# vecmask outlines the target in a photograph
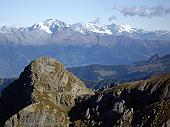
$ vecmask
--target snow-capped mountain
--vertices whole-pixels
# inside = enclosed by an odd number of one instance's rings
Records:
[[[22,31],[26,28],[22,27],[14,27],[2,26],[0,29],[0,33],[13,33],[18,31]]]
[[[89,32],[92,32],[102,34],[106,34],[110,35],[113,33],[106,27],[108,26],[101,26],[97,24],[91,23],[92,22],[85,24],[78,23],[71,25],[71,28],[75,31],[85,34]]]
[[[107,29],[109,29],[112,33],[113,34],[120,34],[124,32],[131,33],[138,31],[136,30],[138,29],[134,28],[130,25],[122,25],[114,24],[110,24],[112,25],[107,25]]]
[[[80,23],[71,24],[67,24],[63,22],[58,20],[48,19],[48,20],[38,23],[37,23],[32,26],[27,28],[26,30],[42,30],[48,33],[53,33],[57,31],[59,29],[64,28],[62,29],[67,28],[69,28],[73,30],[74,31],[75,31],[79,32],[83,34],[87,34],[89,32],[97,33],[102,34],[106,34],[111,35],[115,34],[115,30],[116,31],[118,35],[119,32],[119,34],[123,32],[127,32],[131,33],[136,31],[136,29],[129,25],[122,25],[114,24],[101,26],[98,24],[90,22],[86,24]]]
[[[68,25],[67,24],[56,19],[57,20],[52,19],[48,19],[48,20],[38,23],[37,23],[32,26],[27,28],[26,30],[34,31],[35,30],[42,30],[48,33],[53,33],[57,31],[58,29],[68,27],[70,26]]]
[[[68,24],[58,20],[48,19],[48,20],[40,22],[28,27],[10,27],[4,26],[0,28],[0,68],[2,76],[6,77],[10,76],[14,77],[21,72],[21,71],[29,62],[38,57],[43,56],[50,56],[58,59],[67,66],[79,66],[93,64],[128,64],[139,60],[143,60],[147,59],[154,54],[162,54],[160,55],[170,54],[170,32],[166,31],[153,31],[149,32],[141,29],[134,28],[129,25],[125,25],[113,24],[100,26],[100,25],[93,23],[81,24],[83,23]]]
[[[117,31],[118,33],[127,32],[131,33],[135,31],[136,30],[129,25],[118,25],[114,24],[101,26],[98,24],[90,22],[86,24],[79,23],[71,24],[67,24],[61,21],[52,19],[48,19],[48,20],[38,23],[37,23],[30,27],[28,27],[25,29],[23,30],[31,30],[29,31],[38,30],[42,30],[48,33],[53,33],[62,28],[64,29],[65,28],[69,28],[73,30],[74,31],[75,31],[85,34],[89,32],[97,33],[102,34],[106,34],[110,35],[115,34],[111,32],[113,31]]]
[[[168,31],[147,31],[140,29],[134,28],[131,26],[126,24],[126,25],[113,24],[100,26],[99,24],[94,23],[90,22],[86,24],[78,23],[72,24],[68,24],[64,22],[60,21],[56,19],[48,19],[48,20],[37,23],[29,27],[8,27],[4,26],[0,28],[0,33],[15,33],[15,34],[19,32],[26,36],[29,34],[32,36],[36,35],[36,39],[39,36],[38,33],[48,34],[59,34],[62,30],[62,35],[63,33],[67,34],[69,30],[69,34],[73,34],[71,32],[75,33],[85,34],[81,36],[88,35],[91,33],[104,35],[115,36],[120,36],[129,37],[133,39],[137,39],[156,40],[170,40],[170,32]],[[49,35],[44,35],[47,36],[51,36]],[[40,36],[41,38],[43,37],[41,36]]]

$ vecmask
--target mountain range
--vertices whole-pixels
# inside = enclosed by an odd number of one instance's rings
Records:
[[[156,54],[152,56],[147,60],[145,61],[138,61],[128,65],[91,65],[78,67],[66,68],[75,75],[85,83],[87,87],[94,89],[100,89],[105,86],[114,85],[115,82],[118,83],[134,81],[139,80],[143,80],[149,78],[153,76],[164,74],[170,72],[170,55],[166,55],[162,57],[158,57],[160,56]]]
[[[73,74],[66,70],[60,62],[53,58],[45,57],[41,57],[31,62],[20,75],[19,78],[14,81],[2,91],[0,98],[0,126],[3,127],[50,127],[48,126],[55,127],[138,127],[169,127],[170,123],[170,74],[154,77],[147,80],[125,83],[100,91],[94,92],[85,86],[82,81],[75,77]]]
[[[60,43],[64,41],[74,41],[71,43],[76,43],[76,42],[88,44],[92,44],[99,43],[101,44],[96,36],[96,33],[100,38],[100,35],[104,36],[118,36],[129,37],[133,39],[144,40],[170,40],[170,32],[162,30],[158,31],[146,31],[141,29],[133,28],[133,27],[129,25],[124,25],[114,24],[100,26],[99,24],[94,23],[90,22],[86,24],[78,23],[72,24],[68,24],[64,22],[57,20],[52,19],[48,19],[48,20],[38,23],[35,24],[29,27],[12,27],[2,26],[0,30],[1,36],[1,40],[5,39],[4,40],[9,42],[10,43],[26,45],[42,45],[48,43]],[[105,45],[107,44],[106,42]]]
[[[47,20],[28,27],[10,27],[4,26],[0,28],[0,71],[1,69],[0,78],[13,77],[17,77],[24,68],[27,65],[34,59],[41,56],[50,56],[56,58],[60,61],[67,67],[71,67],[94,64],[113,64],[111,65],[120,64],[128,64],[132,63],[136,61],[147,60],[151,56],[157,53],[162,56],[170,53],[170,32],[161,30],[159,31],[147,31],[140,29],[134,28],[129,25],[123,25],[115,24],[105,25],[101,26],[97,24],[91,22],[86,24],[78,23],[72,24],[68,24],[61,21],[52,19]]]

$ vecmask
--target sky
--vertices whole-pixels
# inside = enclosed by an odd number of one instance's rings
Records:
[[[124,24],[122,25],[128,24],[134,27],[139,28],[150,31],[153,30],[170,30],[170,0],[0,0],[0,26],[30,26],[35,23],[43,21],[49,19],[57,19],[70,24],[77,23],[82,23],[95,22],[101,25],[115,23],[120,24]]]

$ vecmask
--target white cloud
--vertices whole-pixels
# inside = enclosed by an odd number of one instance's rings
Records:
[[[117,6],[113,7],[113,10],[117,10],[118,11],[125,16],[131,16],[129,17],[135,16],[146,17],[151,18],[153,17],[165,15],[170,13],[170,7],[166,7],[163,5],[160,5],[152,7],[140,6],[139,7],[137,6],[130,7],[126,6],[127,7],[123,6]]]

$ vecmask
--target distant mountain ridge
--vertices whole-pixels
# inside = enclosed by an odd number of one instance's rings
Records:
[[[9,78],[18,76],[25,66],[29,64],[29,62],[38,57],[43,56],[48,56],[56,58],[62,62],[66,67],[72,67],[85,65],[98,64],[115,65],[130,64],[136,61],[142,61],[147,59],[151,56],[155,54],[163,55],[170,54],[170,32],[166,31],[154,31],[150,32],[135,28],[128,25],[121,26],[123,25],[114,24],[102,26],[91,22],[86,24],[78,23],[72,24],[68,24],[61,21],[52,19],[48,19],[48,20],[40,22],[28,27],[18,27],[14,28],[3,26],[0,30],[0,78]]]
[[[60,21],[56,19],[49,19],[38,23],[37,23],[29,27],[12,27],[2,26],[0,30],[0,40],[6,39],[10,42],[12,42],[15,44],[30,45],[34,44],[35,45],[40,45],[48,43],[58,43],[60,42],[68,39],[74,41],[80,41],[78,42],[85,41],[86,43],[90,40],[86,40],[90,37],[93,38],[98,35],[99,37],[100,35],[105,36],[118,36],[129,37],[133,39],[146,40],[170,40],[170,32],[161,30],[159,31],[147,31],[140,29],[134,28],[129,25],[121,25],[115,24],[105,25],[101,26],[95,23],[90,22],[86,24],[78,23],[72,24],[68,24],[64,22]],[[71,38],[70,34],[71,35],[75,35],[79,38]],[[63,31],[65,35],[63,35],[62,37]],[[94,41],[92,44],[96,41],[92,40]],[[58,39],[55,38],[58,37]]]
[[[152,56],[146,61],[142,61],[134,62],[133,64],[125,65],[92,65],[79,67],[67,68],[70,71],[80,79],[83,80],[86,85],[87,86],[94,89],[99,89],[103,87],[104,85],[107,86],[108,86],[115,82],[126,82],[130,81],[141,80],[149,78],[153,76],[159,75],[170,72],[170,55],[166,55],[162,57],[160,57],[156,54]]]

